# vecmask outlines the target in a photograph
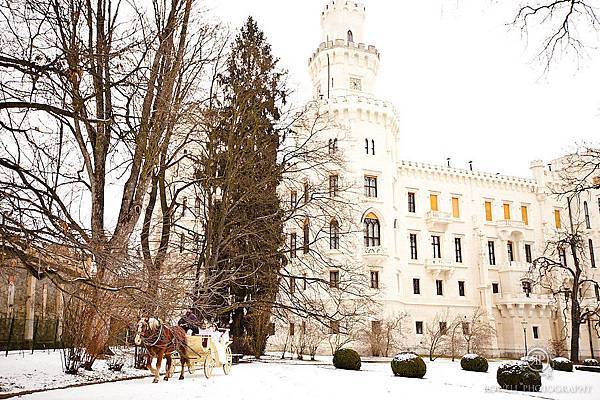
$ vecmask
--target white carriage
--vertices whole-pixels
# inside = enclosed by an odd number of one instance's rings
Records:
[[[232,352],[230,346],[232,342],[229,336],[229,329],[218,329],[216,330],[200,330],[199,335],[187,335],[187,356],[195,370],[196,365],[202,365],[206,377],[211,378],[214,367],[221,368],[227,376],[231,371],[233,360]]]

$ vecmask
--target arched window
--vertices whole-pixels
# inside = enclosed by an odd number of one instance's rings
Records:
[[[375,247],[381,245],[380,232],[380,225],[379,221],[377,217],[374,213],[368,213],[364,220],[364,239],[365,247]]]
[[[354,42],[353,33],[351,30],[348,30],[347,34],[347,38],[348,42]]]
[[[330,223],[330,230],[329,234],[330,238],[330,249],[339,249],[340,234],[339,231],[339,224],[336,219],[332,219]]]
[[[303,251],[304,255],[309,253],[309,248],[310,244],[309,243],[310,239],[309,230],[309,220],[307,217],[304,221],[303,232]]]
[[[586,201],[585,200],[583,204],[584,208],[584,211],[586,227],[588,229],[592,228],[591,227],[589,214],[588,205]]]

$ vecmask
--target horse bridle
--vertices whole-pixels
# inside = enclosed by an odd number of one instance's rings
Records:
[[[142,343],[148,347],[152,347],[156,345],[160,339],[162,335],[163,325],[161,321],[157,319],[156,320],[158,321],[159,325],[159,331],[156,337],[156,338],[152,344],[147,344],[145,343],[147,338],[142,334],[140,332],[140,336],[142,340]],[[147,324],[149,329],[149,322],[143,322]]]

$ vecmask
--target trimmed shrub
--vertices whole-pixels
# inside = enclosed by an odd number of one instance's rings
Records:
[[[335,368],[349,370],[360,370],[361,364],[361,359],[359,353],[352,349],[340,349],[335,352],[333,359],[333,364]]]
[[[552,369],[560,371],[571,372],[573,371],[573,364],[569,359],[562,357],[556,357],[550,361],[550,365]]]
[[[461,368],[464,370],[478,372],[487,372],[488,368],[488,364],[487,360],[483,357],[476,354],[467,354],[462,357],[461,362]]]
[[[583,361],[583,365],[588,366],[600,366],[600,362],[598,360],[594,359],[586,359]]]
[[[529,363],[525,361],[516,361],[518,362],[506,363],[500,365],[497,371],[497,382],[502,389],[509,390],[524,391],[539,392],[541,385],[541,376],[539,372],[531,368]]]
[[[400,353],[393,358],[391,362],[391,368],[395,376],[405,377],[412,378],[422,378],[426,373],[426,365],[422,358],[417,355],[413,353]]]
[[[542,361],[539,358],[531,356],[525,356],[520,358],[520,361],[523,361],[528,363],[530,367],[531,368],[538,371],[542,371],[543,367]]]

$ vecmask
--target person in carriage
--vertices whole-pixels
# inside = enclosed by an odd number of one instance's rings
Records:
[[[192,331],[191,332],[192,335],[199,334],[200,330],[200,322],[198,318],[193,311],[188,309],[181,317],[178,322],[178,326],[182,327],[186,332]]]

